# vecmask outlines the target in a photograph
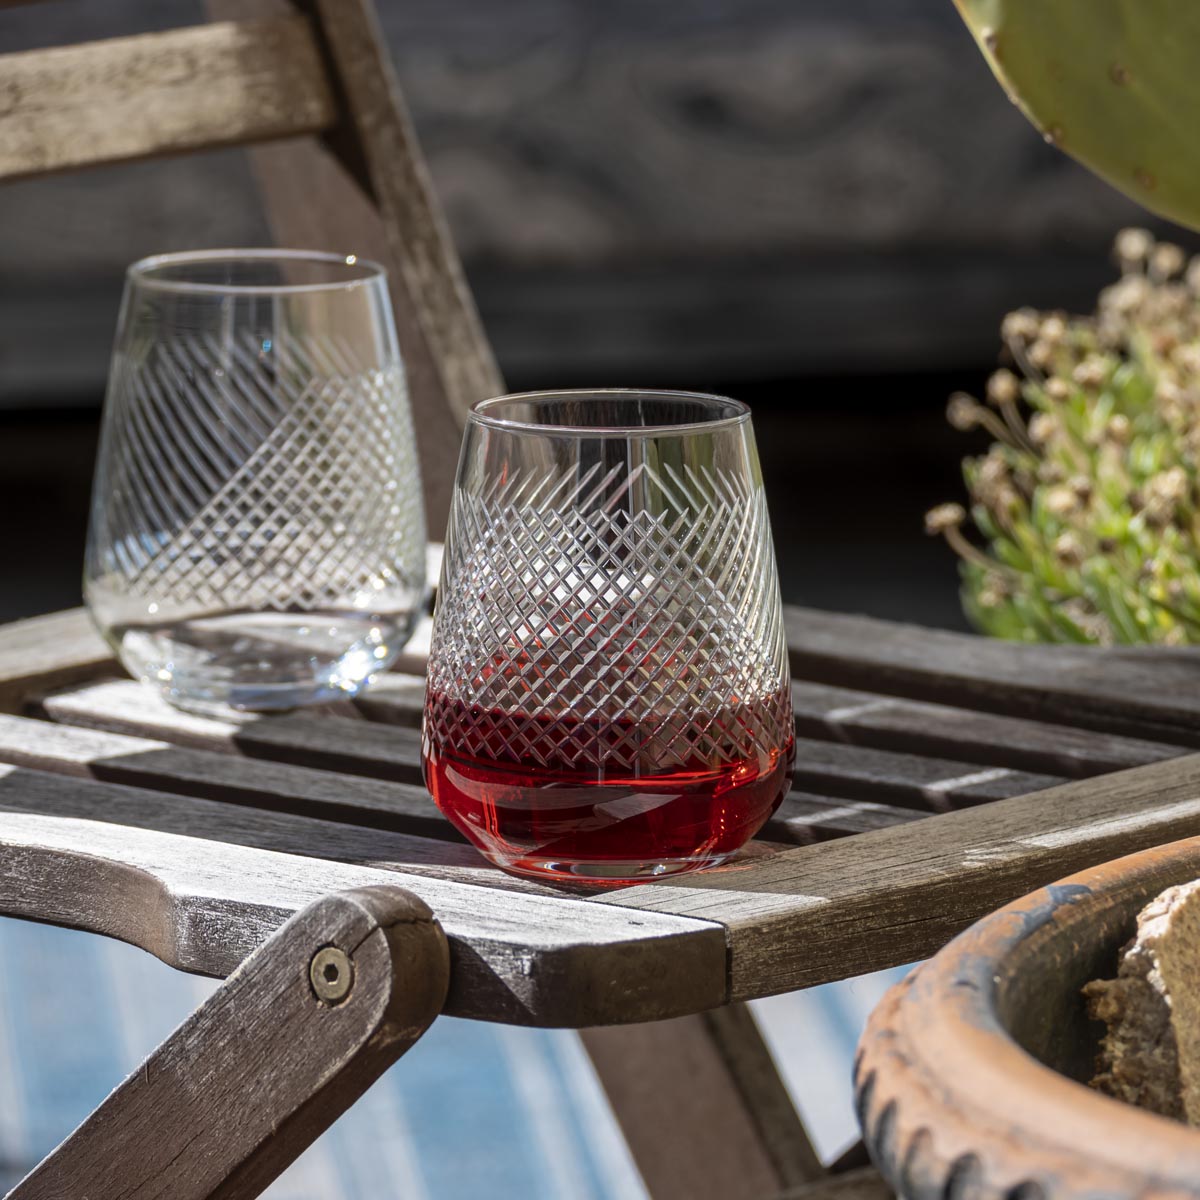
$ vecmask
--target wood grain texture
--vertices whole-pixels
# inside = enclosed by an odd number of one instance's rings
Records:
[[[1056,778],[1000,767],[980,767],[974,764],[800,738],[796,742],[795,786],[822,794],[843,796],[927,810],[941,811],[1039,791],[1062,781]]]
[[[115,666],[112,651],[95,630],[84,610],[77,608],[15,622],[0,627],[0,712],[19,712],[27,695],[36,689],[50,689],[92,677]]]
[[[1024,645],[860,617],[785,606],[785,621],[793,678],[1104,731],[1189,747],[1200,747],[1200,651],[1159,647],[1110,648]]]
[[[189,748],[162,741],[0,714],[0,762],[159,790],[342,823],[367,829],[386,830],[459,843],[464,839],[440,813],[423,787],[319,770]],[[346,724],[352,735],[357,727]]]
[[[245,1200],[255,1197],[352,1104],[398,1058],[415,1043],[441,1010],[448,984],[449,962],[445,939],[426,904],[397,888],[377,887],[320,898],[292,917],[10,1194],[19,1200],[85,1196],[92,1200]],[[309,964],[319,949],[332,946],[344,953],[353,972],[349,994],[335,1005],[319,1001],[309,980]]]
[[[91,930],[137,944],[175,967],[209,975],[226,976],[290,914],[325,893],[381,883],[401,886],[417,895],[435,911],[450,942],[453,968],[447,1012],[517,1024],[573,1026],[656,1019],[715,1006],[726,1000],[725,940],[720,927],[702,919],[659,917],[566,895],[483,887],[397,862],[376,867],[303,856],[304,818],[264,814],[205,801],[0,765],[0,846],[0,912]],[[385,853],[392,835],[334,827],[323,831],[315,821],[306,836],[317,845],[328,835],[331,849],[360,856],[372,836]],[[227,841],[207,840],[215,821]],[[357,836],[357,851],[336,838]],[[439,855],[456,848],[430,841]],[[192,836],[160,831],[160,827],[186,830]],[[290,852],[256,848],[279,844]]]
[[[389,287],[414,415],[429,531],[438,538],[446,524],[466,410],[477,400],[504,392],[503,384],[442,215],[369,0],[338,0],[305,5],[315,20],[339,105],[339,123],[322,142],[311,139],[260,146],[250,156],[276,243],[351,252],[382,262],[389,270]],[[208,9],[219,17],[280,12],[279,0],[209,0]]]
[[[814,842],[861,833],[922,819],[927,814],[913,808],[901,807],[851,799],[834,799],[793,790],[784,799],[779,808],[767,822],[759,836],[776,842],[806,845]]]
[[[386,230],[393,257],[403,277],[443,387],[446,402],[462,425],[471,403],[503,390],[499,373],[485,337],[442,214],[370,0],[313,0],[314,9],[358,138],[368,178]]]
[[[0,179],[10,179],[66,169],[317,132],[334,123],[336,111],[308,20],[292,14],[274,20],[221,23],[0,56]]]
[[[369,850],[372,863],[389,858],[425,870],[444,869],[447,874],[496,887],[540,891],[550,888],[504,874],[488,866],[438,810],[423,787],[199,750],[157,740],[0,714],[0,762],[254,808],[293,817],[320,819],[321,836],[311,820],[298,823],[301,852],[353,861]],[[804,844],[919,820],[923,814],[915,809],[791,792],[764,826],[758,843]],[[230,811],[207,826],[201,836],[238,840],[246,824],[261,832],[270,819],[264,811],[247,818]],[[383,830],[408,836],[384,842],[375,831]],[[457,843],[457,848],[429,844],[428,840]],[[129,819],[138,824],[136,808]]]
[[[153,690],[131,680],[111,680],[43,697],[40,708],[55,721],[112,732],[159,738],[177,745],[383,779],[421,786],[420,737],[416,730],[362,721],[352,722],[322,714],[262,716],[230,712],[226,717],[203,716],[174,709]]]
[[[92,728],[159,738],[178,744],[418,785],[422,782],[419,732],[412,727],[368,722],[350,723],[327,714],[268,716],[230,714],[228,719],[187,714],[171,707],[154,691],[128,680],[87,684],[44,697],[40,707],[53,720]],[[1060,782],[1056,778],[1003,768],[981,769],[976,765],[805,739],[798,739],[795,784],[800,792],[936,812],[1038,790]],[[786,822],[790,811],[778,814]]]
[[[822,1169],[751,1013],[743,1004],[654,1024],[581,1031],[581,1038],[608,1097],[652,1200],[727,1200],[731,1197],[770,1197],[786,1187],[823,1177]]]
[[[1179,755],[1186,751],[1174,745],[1036,721],[801,681],[793,683],[792,694],[797,733],[804,737],[839,741],[862,746],[1071,778],[1102,774]]]
[[[980,915],[1040,884],[1122,853],[1200,832],[1200,756],[1191,755],[1095,779],[1076,781],[1050,790],[808,847],[691,876],[627,889],[595,901],[715,920],[725,926],[730,940],[731,999],[744,999],[846,977],[923,958]]]
[[[890,1187],[873,1167],[864,1167],[829,1179],[787,1190],[774,1200],[894,1200],[895,1194]]]

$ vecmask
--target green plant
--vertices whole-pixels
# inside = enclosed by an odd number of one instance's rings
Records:
[[[1101,293],[1096,314],[1088,318],[1021,310],[1005,317],[1001,333],[1020,375],[1003,368],[989,379],[984,404],[961,392],[950,398],[947,418],[958,429],[985,428],[995,439],[985,455],[963,461],[972,518],[987,549],[970,542],[962,529],[968,513],[958,504],[941,505],[926,516],[927,531],[943,535],[961,556],[964,606],[981,631],[1014,640],[1178,644],[1200,642],[1200,259],[1188,261],[1179,246],[1155,242],[1147,231],[1132,229],[1119,234],[1115,245],[1122,278]]]
[[[1194,228],[1200,226],[1200,73],[1195,64],[1200,40],[1200,6],[1192,0],[955,0],[957,7],[1006,92],[1045,137],[1150,210]]]

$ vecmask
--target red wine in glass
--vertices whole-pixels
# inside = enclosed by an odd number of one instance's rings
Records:
[[[621,716],[582,718],[569,712],[555,716],[489,710],[433,694],[426,700],[425,781],[441,811],[488,857],[512,871],[585,883],[615,883],[714,865],[744,845],[766,821],[787,792],[793,767],[794,739],[790,734],[779,744],[762,748],[746,736],[747,729],[778,727],[780,706],[791,712],[786,693],[752,703],[734,702],[716,713],[695,715],[691,722],[704,728],[704,755],[695,749],[683,760],[656,767],[663,740],[654,723]]]

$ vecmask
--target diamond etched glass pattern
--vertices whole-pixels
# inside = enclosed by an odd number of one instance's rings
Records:
[[[793,743],[786,652],[768,518],[749,425],[740,406],[711,398],[654,394],[596,393],[570,399],[570,420],[624,421],[636,416],[663,422],[666,428],[635,426],[622,436],[576,428],[567,433],[511,419],[529,407],[540,422],[567,415],[547,398],[511,398],[481,406],[482,419],[469,428],[452,513],[429,672],[425,721],[426,775],[439,805],[491,858],[510,869],[614,881],[717,862],[749,839],[784,793]]]
[[[355,692],[392,659],[410,634],[424,595],[424,521],[407,393],[380,271],[333,256],[259,254],[170,256],[133,267],[114,354],[96,481],[87,560],[86,594],[93,616],[133,674],[159,684],[170,699],[187,706],[224,703],[253,708],[282,707]]]

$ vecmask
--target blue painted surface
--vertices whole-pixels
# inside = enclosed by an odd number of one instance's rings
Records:
[[[272,1200],[390,1200],[644,1200],[645,1193],[579,1041],[568,1032],[529,1030],[442,1018],[376,1086],[264,1194]],[[11,920],[0,920],[0,1178],[0,1186],[9,1187],[73,1128],[144,1056],[210,994],[215,983],[176,973],[137,949],[89,935]],[[849,1070],[861,1022],[885,985],[901,975],[900,971],[759,1002],[754,1008],[795,1092],[821,1152],[830,1157],[855,1136],[850,1104]]]

